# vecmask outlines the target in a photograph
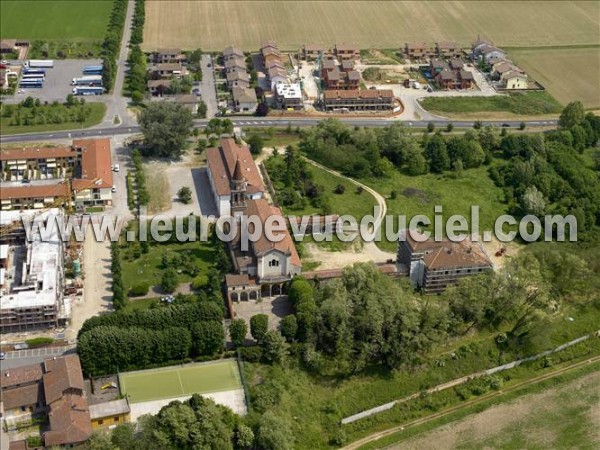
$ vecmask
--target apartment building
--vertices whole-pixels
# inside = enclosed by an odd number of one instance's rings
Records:
[[[366,111],[389,110],[394,109],[394,95],[392,90],[326,90],[323,95],[323,103],[326,111],[342,110],[353,111]]]

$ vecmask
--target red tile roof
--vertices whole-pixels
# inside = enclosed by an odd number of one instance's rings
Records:
[[[50,410],[48,416],[50,424],[50,431],[44,432],[44,442],[46,446],[56,446],[74,444],[86,441],[92,435],[92,429],[88,401],[83,395],[67,394],[50,406]]]
[[[283,234],[283,239],[278,242],[274,242],[269,239],[264,231],[260,235],[259,239],[252,243],[255,254],[259,256],[264,254],[274,249],[286,254],[291,254],[291,263],[296,266],[301,267],[301,261],[288,230],[286,225],[287,223],[280,209],[269,204],[265,198],[256,200],[249,200],[247,203],[246,216],[259,216],[260,222],[264,225],[269,217],[275,216],[280,219],[273,222],[277,226],[281,224],[285,225],[285,231],[277,232],[271,231],[277,237]]]
[[[254,162],[247,146],[243,145],[237,145],[232,137],[221,139],[219,148],[210,148],[206,149],[207,164],[211,174],[214,186],[218,196],[227,196],[231,194],[230,181],[234,171],[236,162],[238,160],[247,182],[247,192],[251,194],[265,191],[257,168]]]
[[[4,161],[9,160],[38,159],[59,158],[72,156],[76,156],[75,153],[71,147],[25,147],[21,148],[2,149],[0,152],[0,160]]]
[[[68,188],[66,184],[61,182],[56,184],[48,185],[39,185],[29,184],[21,186],[11,187],[3,187],[0,190],[0,199],[10,199],[35,198],[64,197],[68,197]]]
[[[73,141],[74,147],[82,149],[82,162],[81,160],[82,171],[81,180],[77,179],[73,180],[73,190],[79,190],[86,189],[91,187],[96,188],[110,188],[113,184],[111,152],[110,139],[105,138],[99,139],[82,139]],[[101,180],[100,183],[90,186],[90,181]]]
[[[21,387],[7,389],[2,392],[2,402],[6,411],[24,406],[39,404],[44,404],[43,390],[40,382],[36,382],[36,383]]]
[[[47,359],[45,362],[46,372],[44,375],[44,390],[46,401],[48,405],[61,398],[66,390],[73,389],[84,390],[84,383],[81,366],[78,356],[74,355],[69,355],[64,357],[53,359]]]

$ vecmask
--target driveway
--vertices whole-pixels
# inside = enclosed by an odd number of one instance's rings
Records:
[[[207,107],[207,118],[214,117],[218,109],[218,105],[215,82],[212,59],[209,54],[203,54],[201,58],[202,79],[201,84],[201,89],[202,99],[205,103]]]

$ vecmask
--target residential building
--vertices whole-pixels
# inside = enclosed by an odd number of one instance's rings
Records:
[[[238,87],[249,88],[250,86],[250,78],[246,71],[239,72],[238,71],[234,72],[228,73],[226,75],[227,84],[230,89],[234,87]]]
[[[198,109],[199,99],[193,94],[183,94],[175,96],[175,103],[181,105],[190,110],[193,115],[197,115]]]
[[[206,149],[206,155],[209,179],[214,199],[217,206],[219,216],[231,216],[231,180],[237,164],[243,173],[246,180],[246,185],[245,194],[247,199],[259,199],[264,197],[265,190],[259,175],[258,170],[246,145],[240,145],[236,144],[234,139],[230,138],[221,139],[219,148],[210,148]]]
[[[354,60],[344,60],[339,66],[333,61],[327,60],[322,62],[321,71],[321,77],[323,88],[327,90],[358,89],[360,84],[361,74],[357,71],[352,69],[354,66]]]
[[[461,58],[453,58],[449,61],[449,65],[450,69],[455,70],[461,70],[464,68],[464,64]]]
[[[226,48],[223,52],[223,56],[224,62],[225,63],[232,59],[241,59],[245,60],[245,57],[243,52],[237,48],[232,46]]]
[[[496,47],[489,42],[478,38],[478,39],[472,46],[472,59],[475,61],[482,61],[487,64],[492,64],[500,60],[505,59],[506,53],[500,49]]]
[[[432,239],[427,239],[419,232],[415,230],[405,230],[401,235],[398,251],[398,263],[406,265],[409,269],[409,275],[413,285],[421,289],[428,294],[441,293],[449,286],[456,283],[464,277],[480,274],[493,268],[492,264],[479,242],[473,242],[469,239],[465,239],[459,242],[455,242],[445,239],[437,241]]]
[[[236,57],[234,56],[229,59],[224,63],[225,73],[233,72],[242,70],[244,71],[248,70],[246,65],[245,60],[243,57]]]
[[[289,84],[285,83],[280,83],[275,86],[275,99],[279,108],[289,110],[298,110],[303,109],[303,99],[301,87],[299,83],[293,83]]]
[[[343,110],[352,111],[385,110],[393,109],[395,101],[392,90],[326,90],[323,95],[323,100],[325,111]]]
[[[325,49],[323,46],[314,44],[305,44],[302,49],[302,56],[304,60],[308,61],[312,61],[317,59],[317,58],[325,53]]]
[[[437,74],[445,70],[450,70],[450,67],[447,62],[441,59],[439,59],[435,58],[430,61],[430,71],[431,75],[435,77]]]
[[[356,60],[360,59],[360,49],[356,45],[350,44],[336,44],[334,50],[336,57],[340,60],[352,59]]]
[[[184,66],[180,63],[158,63],[152,70],[152,76],[156,79],[161,78],[165,79],[172,78],[180,78],[188,74]]]
[[[171,85],[172,80],[166,79],[161,79],[157,80],[148,80],[147,84],[148,90],[152,96],[162,96],[166,94]]]
[[[448,69],[440,71],[436,74],[435,79],[437,83],[440,88],[445,90],[454,89],[457,87],[458,80],[458,76],[457,72]]]
[[[3,236],[0,254],[0,329],[2,333],[27,331],[52,328],[65,325],[70,317],[70,309],[65,306],[63,297],[64,281],[64,246],[57,227],[52,227],[45,233],[34,233],[31,240],[27,239],[25,230],[20,226],[11,231],[10,236]],[[61,216],[60,209],[54,208],[37,217],[32,213],[22,213],[14,211],[3,212],[2,228],[7,227],[13,228],[26,215],[28,219],[45,223],[50,219]]]
[[[90,405],[89,410],[92,429],[105,428],[111,428],[123,424],[131,422],[130,411],[130,407],[127,399],[124,398],[102,403]]]
[[[0,152],[0,160],[2,176],[2,183],[0,191],[0,199],[2,210],[13,210],[36,209],[52,206],[59,206],[56,202],[61,201],[60,206],[73,199],[76,206],[108,206],[112,204],[112,188],[113,184],[111,159],[110,138],[74,140],[70,147],[31,147],[8,149]],[[70,200],[69,186],[65,179],[70,180],[73,196]]]
[[[519,90],[528,88],[528,80],[527,75],[522,72],[518,70],[512,70],[505,73],[501,76],[501,83],[503,88],[511,90]]]
[[[446,58],[459,58],[462,54],[462,47],[458,43],[454,42],[440,42],[436,44],[436,50],[439,57]]]
[[[42,435],[45,447],[61,446],[72,447],[83,443],[92,435],[92,428],[88,402],[84,387],[84,382],[78,355],[68,355],[47,359],[42,363],[1,370],[0,386],[2,395],[3,417],[5,426],[9,429],[15,429],[19,423],[27,422],[43,413],[48,415],[48,429]]]
[[[423,42],[413,42],[409,43],[405,43],[404,52],[410,59],[423,59],[436,56],[437,52],[435,47],[430,45]]]
[[[271,85],[272,90],[278,84],[284,84],[289,81],[288,74],[287,70],[283,69],[278,66],[274,66],[267,71],[267,76],[269,80]]]
[[[475,80],[473,74],[470,72],[465,70],[462,70],[458,71],[458,78],[459,86],[457,86],[461,89],[471,89],[475,84]]]
[[[185,58],[185,56],[179,48],[168,48],[164,49],[160,49],[154,53],[154,64],[173,63],[178,63],[182,62]]]
[[[254,89],[250,88],[236,87],[232,87],[232,93],[234,105],[235,110],[239,112],[255,112],[257,108],[258,104],[256,93]]]
[[[340,62],[342,63],[340,64],[341,68],[342,71],[345,72],[353,71],[355,67],[355,61],[352,59],[346,59]]]

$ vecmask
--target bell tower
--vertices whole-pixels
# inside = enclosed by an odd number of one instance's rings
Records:
[[[230,205],[231,203],[231,215],[235,217],[242,215],[245,211],[247,205],[246,200],[247,182],[244,176],[242,166],[239,160],[237,158],[233,174],[230,184],[231,192]]]

